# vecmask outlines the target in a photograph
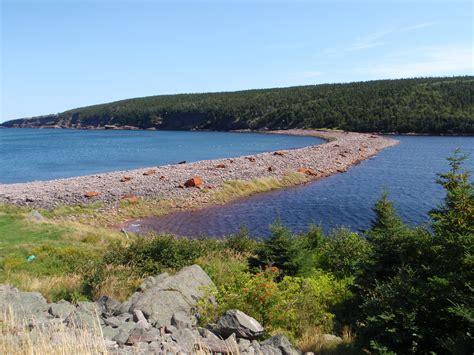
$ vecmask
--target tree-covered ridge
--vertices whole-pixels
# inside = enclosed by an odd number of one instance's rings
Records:
[[[14,120],[3,124],[8,127],[26,126],[57,125],[67,127],[96,127],[109,125],[164,129],[206,129],[217,130],[250,129],[328,128],[367,132],[434,133],[451,133],[474,134],[474,76],[459,77],[387,80],[281,88],[215,93],[164,95],[131,99],[74,109],[55,115],[39,117],[28,120]]]

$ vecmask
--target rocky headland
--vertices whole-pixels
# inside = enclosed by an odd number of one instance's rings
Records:
[[[295,130],[269,131],[272,134],[285,134],[323,137],[328,142],[297,149],[269,152],[248,156],[186,163],[107,173],[56,180],[13,184],[0,184],[0,203],[49,209],[65,205],[88,204],[99,200],[106,206],[117,206],[123,199],[134,202],[144,199],[170,199],[193,202],[206,203],[212,199],[212,193],[221,190],[225,182],[235,180],[248,180],[264,178],[282,179],[289,174],[300,174],[304,177],[300,183],[343,172],[352,166],[377,154],[380,150],[395,145],[398,141],[380,135],[335,131]]]

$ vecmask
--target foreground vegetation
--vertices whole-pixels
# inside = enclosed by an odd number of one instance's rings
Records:
[[[207,290],[216,297],[219,306],[203,303],[198,306],[203,324],[213,321],[227,309],[237,308],[258,319],[269,333],[284,333],[304,351],[344,353],[439,353],[469,354],[473,347],[473,311],[474,191],[468,173],[462,170],[463,157],[458,154],[449,159],[451,169],[438,178],[447,193],[442,206],[430,213],[432,221],[430,226],[409,227],[400,220],[387,196],[383,195],[374,208],[376,217],[368,230],[361,234],[338,228],[327,235],[314,225],[306,233],[295,235],[277,223],[273,225],[271,238],[263,241],[252,241],[245,230],[222,241],[200,239],[196,240],[177,239],[171,236],[126,237],[72,223],[28,221],[28,211],[4,206],[0,208],[0,259],[2,270],[0,282],[10,283],[26,290],[38,289],[53,301],[63,298],[71,300],[95,299],[104,293],[124,301],[146,277],[165,271],[173,271],[194,263],[201,265],[214,281],[216,288]],[[343,343],[333,344],[323,340],[323,333],[339,334],[344,338]],[[36,255],[35,259],[27,261],[29,255]]]
[[[175,129],[205,129],[218,130],[247,129],[332,128],[363,132],[438,133],[451,133],[474,134],[474,78],[470,76],[458,77],[384,80],[343,84],[326,84],[322,85],[217,93],[165,95],[131,99],[74,109],[59,114],[40,117],[29,120],[14,120],[2,124],[8,127],[19,125],[58,125],[66,127],[103,127],[107,125],[130,126],[142,128]]]

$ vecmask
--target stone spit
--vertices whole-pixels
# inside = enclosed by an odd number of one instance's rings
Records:
[[[265,132],[273,134],[315,136],[327,139],[326,143],[296,149],[262,153],[251,156],[200,161],[196,162],[98,174],[57,180],[10,184],[0,184],[0,203],[50,209],[63,205],[76,204],[86,204],[101,200],[105,206],[115,206],[125,197],[135,196],[139,198],[174,199],[205,202],[212,195],[201,193],[204,187],[217,192],[227,180],[249,180],[257,178],[281,178],[290,173],[305,174],[310,179],[317,179],[337,173],[342,173],[352,166],[377,154],[380,150],[395,145],[398,141],[380,135],[335,131],[297,130],[286,130]]]

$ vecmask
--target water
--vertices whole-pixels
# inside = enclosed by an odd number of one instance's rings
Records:
[[[393,138],[400,140],[401,144],[380,152],[377,156],[349,169],[346,173],[335,175],[306,185],[260,194],[225,205],[194,211],[187,211],[141,221],[142,230],[152,229],[187,236],[197,236],[202,235],[219,237],[237,232],[241,226],[246,226],[253,237],[264,237],[269,235],[268,225],[272,222],[278,220],[295,232],[306,230],[309,224],[321,225],[326,231],[337,226],[345,226],[355,230],[363,230],[367,228],[374,217],[372,207],[383,191],[387,191],[396,208],[404,221],[410,224],[428,223],[427,212],[438,205],[444,197],[443,189],[436,183],[437,173],[446,171],[448,167],[445,157],[450,156],[455,148],[460,147],[464,153],[472,154],[464,166],[474,173],[474,137],[414,137],[402,136]]]
[[[200,160],[241,156],[282,149],[298,148],[312,144],[323,143],[322,139],[311,137],[303,137],[249,133],[173,131],[113,131],[34,129],[0,129],[0,183],[13,183],[71,177],[105,172],[171,164],[185,160],[189,162]]]

